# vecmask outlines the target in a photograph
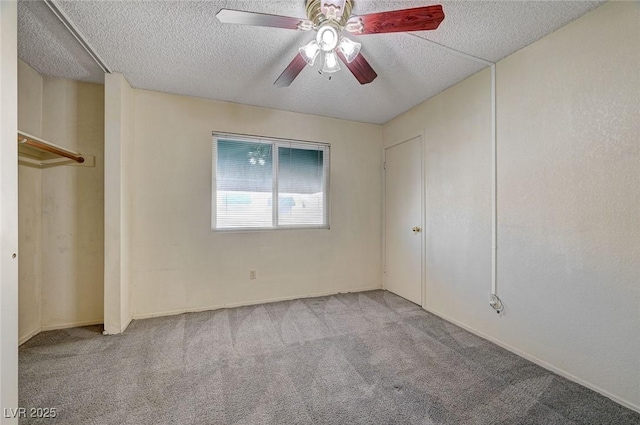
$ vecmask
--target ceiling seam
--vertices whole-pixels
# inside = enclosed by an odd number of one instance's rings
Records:
[[[495,63],[491,61],[477,57],[455,49],[420,36],[416,34],[408,33],[407,34],[414,37],[427,42],[442,49],[446,50],[456,55],[476,62],[481,63],[487,66],[495,65]]]
[[[103,72],[108,73],[112,72],[109,67],[86,39],[86,38],[57,4],[54,0],[43,0],[45,4],[49,7],[54,14],[63,24],[103,71]]]

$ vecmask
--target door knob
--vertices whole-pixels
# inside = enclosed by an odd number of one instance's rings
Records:
[[[415,227],[411,230],[415,233],[421,232],[421,228],[419,227]]]

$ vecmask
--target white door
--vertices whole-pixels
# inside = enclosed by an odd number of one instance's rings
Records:
[[[422,306],[422,208],[423,204],[422,147],[421,136],[386,149],[385,156],[385,283],[386,289],[400,296]]]

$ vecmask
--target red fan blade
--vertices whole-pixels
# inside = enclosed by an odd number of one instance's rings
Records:
[[[300,54],[297,54],[291,62],[274,83],[275,86],[280,87],[288,87],[304,68],[308,64]]]
[[[328,17],[332,14],[330,10],[335,10],[335,18],[338,19],[342,16],[344,9],[345,0],[323,0],[321,4],[321,11],[324,15]]]
[[[344,55],[338,49],[336,52],[342,61],[362,85],[367,84],[371,82],[377,77],[377,73],[375,72],[367,61],[362,54],[358,54],[358,56],[350,63],[348,63]]]
[[[310,20],[291,17],[258,13],[234,10],[222,9],[215,15],[221,23],[260,26],[300,30],[310,30],[313,26]]]
[[[347,23],[346,29],[355,34],[368,34],[432,30],[436,30],[445,17],[441,4],[429,6],[409,9],[396,10],[352,17]]]

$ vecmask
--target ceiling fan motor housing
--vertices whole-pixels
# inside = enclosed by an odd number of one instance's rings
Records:
[[[334,5],[331,0],[307,0],[306,5],[306,11],[308,19],[314,24],[316,29],[328,21],[332,21],[342,30],[350,17],[353,6],[353,0],[345,0],[343,6],[341,13],[338,9],[340,4]],[[322,6],[331,13],[325,14]]]

